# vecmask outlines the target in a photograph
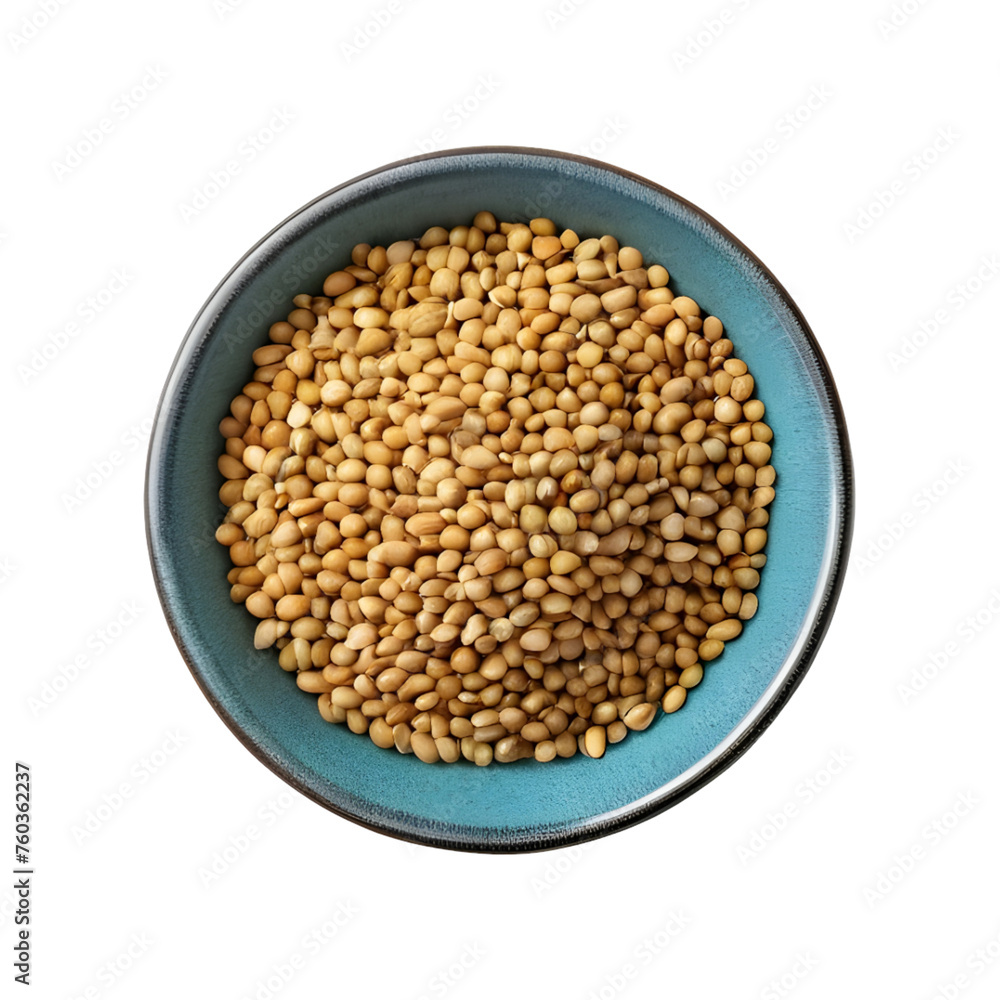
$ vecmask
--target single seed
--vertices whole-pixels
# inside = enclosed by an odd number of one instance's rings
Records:
[[[655,716],[656,705],[645,702],[634,706],[625,714],[623,721],[628,728],[635,731],[643,731],[651,724]]]
[[[708,662],[715,659],[723,653],[724,649],[724,644],[722,640],[718,638],[711,638],[701,642],[698,648],[698,655],[701,660]]]
[[[682,707],[686,699],[687,693],[687,689],[679,684],[675,684],[667,690],[662,700],[662,708],[665,713],[670,714],[676,711]]]
[[[686,563],[694,559],[698,554],[698,550],[696,546],[687,542],[675,541],[667,544],[664,549],[664,556],[669,562]]]
[[[435,740],[428,732],[414,732],[410,738],[410,743],[413,753],[422,761],[426,763],[437,763],[440,759],[440,755]]]
[[[507,735],[499,739],[494,747],[494,759],[499,762],[506,763],[534,756],[535,752],[535,746],[519,735]]]
[[[589,727],[586,731],[584,737],[585,748],[587,755],[593,758],[599,758],[604,755],[606,747],[606,731],[603,725],[595,725]]]
[[[710,640],[716,639],[723,642],[727,642],[737,637],[742,631],[742,623],[736,619],[728,619],[711,626],[706,633],[706,638]]]

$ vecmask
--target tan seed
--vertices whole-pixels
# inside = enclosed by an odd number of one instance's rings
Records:
[[[656,709],[656,705],[646,702],[633,706],[624,716],[623,721],[628,728],[635,731],[643,731],[651,724],[655,716]]]
[[[591,758],[599,758],[604,755],[606,747],[606,732],[605,727],[598,725],[588,727],[584,736],[586,752]]]

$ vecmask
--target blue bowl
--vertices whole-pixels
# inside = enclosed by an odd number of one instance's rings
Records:
[[[846,568],[853,516],[852,471],[844,416],[825,360],[801,313],[763,264],[725,229],[692,204],[647,180],[601,163],[547,150],[489,147],[448,151],[402,161],[346,182],[314,200],[276,227],[243,257],[210,295],[181,344],[162,393],[149,450],[146,487],[147,539],[158,593],[174,637],[204,695],[244,745],[284,780],[326,808],[371,829],[427,845],[487,852],[514,852],[546,849],[591,839],[652,817],[686,797],[736,761],[769,725],[804,676],[828,627]],[[265,341],[268,325],[286,316],[293,294],[320,288],[326,274],[344,265],[355,242],[386,243],[422,233],[429,225],[465,225],[484,207],[507,221],[545,215],[585,236],[610,232],[669,269],[674,292],[692,296],[721,319],[753,373],[775,435],[774,464],[779,475],[756,617],[708,670],[683,709],[609,749],[605,757],[475,767],[465,762],[435,766],[374,746],[369,739],[323,721],[314,703],[277,664],[274,650],[253,650],[254,619],[228,597],[228,555],[213,538],[220,516],[216,462],[222,444],[216,426],[252,372],[251,351]]]

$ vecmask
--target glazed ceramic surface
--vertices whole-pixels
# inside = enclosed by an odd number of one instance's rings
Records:
[[[183,341],[164,389],[151,442],[147,475],[147,531],[154,576],[170,627],[194,677],[223,720],[259,759],[296,788],[333,811],[373,829],[426,844],[481,851],[531,851],[589,839],[650,817],[681,800],[732,763],[765,729],[807,670],[829,622],[846,564],[853,510],[850,461],[845,426],[830,373],[805,320],[774,277],[744,246],[696,207],[648,181],[596,162],[542,150],[486,148],[450,151],[392,165],[343,184],[303,208],[256,244],[212,293]],[[228,597],[228,556],[212,537],[221,517],[216,460],[223,444],[216,427],[252,373],[251,351],[266,342],[268,325],[287,316],[293,294],[320,291],[325,275],[349,263],[350,248],[359,241],[373,245],[418,236],[429,226],[467,224],[483,208],[508,221],[547,216],[584,237],[610,233],[668,268],[675,293],[689,295],[720,318],[753,374],[775,435],[773,463],[778,474],[757,615],[711,666],[683,709],[610,748],[604,757],[476,767],[469,763],[431,765],[377,747],[367,738],[321,720],[314,696],[298,691],[293,676],[278,668],[275,651],[253,649],[254,619]]]

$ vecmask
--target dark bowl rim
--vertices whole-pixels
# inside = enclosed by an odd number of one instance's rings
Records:
[[[173,639],[205,698],[233,734],[265,766],[300,793],[334,814],[375,832],[420,845],[484,854],[517,854],[553,850],[593,840],[653,818],[693,794],[735,763],[760,737],[779,714],[808,671],[828,629],[846,577],[855,516],[855,478],[847,425],[840,397],[825,356],[802,311],[767,266],[746,245],[705,210],[663,186],[629,170],[593,158],[546,148],[499,145],[449,148],[393,161],[348,179],[311,199],[278,223],[243,254],[205,299],[182,339],[167,374],[157,405],[147,453],[143,496],[147,550],[158,598]],[[662,789],[608,817],[590,817],[568,830],[546,831],[515,841],[487,841],[412,826],[404,832],[349,811],[323,797],[251,735],[237,721],[209,687],[177,624],[161,575],[154,540],[154,523],[159,523],[151,492],[164,418],[179,405],[175,393],[166,398],[182,360],[221,289],[290,224],[339,191],[406,165],[442,159],[495,155],[524,156],[567,161],[619,176],[669,199],[702,222],[757,268],[760,282],[769,287],[795,320],[815,361],[819,381],[826,394],[839,448],[832,457],[841,465],[836,479],[837,493],[832,504],[833,551],[822,561],[825,580],[806,639],[781,685],[768,696],[767,689],[747,716],[754,720],[728,744],[720,746],[687,770],[696,772],[668,793]],[[454,829],[446,822],[441,831]]]

